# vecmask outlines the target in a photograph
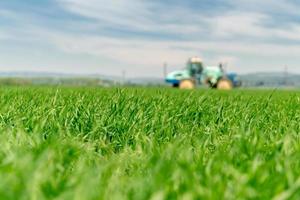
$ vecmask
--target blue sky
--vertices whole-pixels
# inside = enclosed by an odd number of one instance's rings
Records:
[[[300,73],[300,3],[294,0],[170,0],[44,0],[0,0],[0,71],[38,71],[74,73],[114,75],[119,76],[124,69],[130,77],[141,76],[162,77],[162,66],[165,61],[169,64],[169,71],[183,67],[187,59],[192,56],[201,56],[207,65],[215,65],[222,61],[228,63],[228,70],[243,73],[262,71],[282,71],[286,65],[291,72]]]

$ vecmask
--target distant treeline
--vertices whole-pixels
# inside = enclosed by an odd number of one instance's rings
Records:
[[[119,83],[113,81],[96,79],[97,78],[50,78],[46,77],[48,78],[0,78],[0,85],[5,86],[24,86],[29,85],[27,86],[34,85],[57,85],[76,86],[109,86],[118,85]]]
[[[32,83],[30,79],[18,78],[0,78],[0,85],[12,86],[17,85],[31,85]]]

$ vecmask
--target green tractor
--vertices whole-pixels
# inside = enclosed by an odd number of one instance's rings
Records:
[[[210,86],[208,87],[215,88],[225,90],[230,90],[234,87],[237,87],[241,85],[241,83],[238,79],[237,75],[233,73],[229,74],[226,74],[221,64],[218,66],[210,66],[204,67],[201,59],[197,57],[192,57],[187,63],[187,67],[183,70],[175,71],[167,75],[166,82],[172,84],[172,86],[177,88],[184,89],[194,89],[198,85],[204,84]]]

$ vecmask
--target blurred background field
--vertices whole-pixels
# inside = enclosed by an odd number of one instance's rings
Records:
[[[299,136],[300,128],[300,91],[264,90],[235,90],[231,91],[199,90],[186,91],[164,88],[128,88],[120,89],[79,87],[39,87],[25,86],[21,87],[0,87],[0,199],[158,199],[300,199],[300,140]]]
[[[169,87],[163,78],[139,77],[127,77],[115,76],[91,75],[83,75],[47,73],[39,73],[19,72],[17,73],[12,72],[8,73],[0,73],[0,85],[20,86],[24,85],[31,86],[29,85],[42,86],[96,86],[105,87],[128,86],[143,87],[148,86],[153,87],[162,86]],[[260,73],[244,74],[238,75],[242,83],[242,88],[300,88],[300,74],[288,74],[281,72],[276,73]]]

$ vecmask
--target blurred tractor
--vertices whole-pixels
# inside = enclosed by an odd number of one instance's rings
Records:
[[[173,85],[173,87],[178,87],[182,89],[194,89],[198,85],[202,84],[207,85],[212,88],[215,88],[225,90],[230,90],[235,87],[241,86],[241,82],[238,79],[237,75],[233,73],[229,74],[226,74],[221,63],[219,66],[210,66],[204,67],[201,59],[197,57],[193,57],[188,61],[186,69],[172,72],[173,73],[168,74],[165,81]]]

